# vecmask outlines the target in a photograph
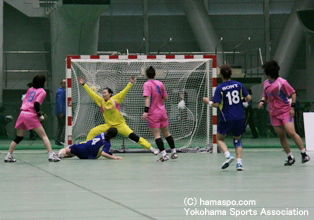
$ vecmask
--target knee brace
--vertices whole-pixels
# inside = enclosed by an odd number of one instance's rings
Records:
[[[15,136],[17,137],[13,140],[16,144],[18,144],[22,141],[24,137],[22,136],[23,137],[19,136]]]
[[[235,140],[237,139],[233,139],[233,143],[236,149],[237,148],[242,148],[242,140],[241,139]]]
[[[140,138],[140,137],[133,133],[132,133],[128,136],[129,138],[130,139],[138,143]]]

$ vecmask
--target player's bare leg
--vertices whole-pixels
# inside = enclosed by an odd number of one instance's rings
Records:
[[[236,167],[237,171],[244,171],[244,169],[242,163],[242,154],[243,150],[242,145],[241,136],[235,136],[233,137],[234,141],[234,145],[236,150],[236,154],[237,162]]]
[[[288,134],[293,140],[296,145],[297,145],[301,152],[302,159],[302,163],[308,162],[310,159],[310,158],[306,152],[303,142],[299,135],[297,134],[295,130],[294,124],[293,122],[289,122],[284,125],[285,129]]]
[[[44,144],[48,152],[49,156],[48,160],[51,162],[56,162],[60,161],[60,159],[52,150],[51,144],[49,139],[48,138],[48,137],[45,132],[44,128],[41,126],[33,129],[43,141]]]
[[[288,158],[285,164],[283,165],[287,166],[290,166],[294,164],[295,163],[295,159],[291,152],[289,143],[286,136],[286,131],[284,127],[282,126],[274,126],[274,130],[275,130],[280,140],[280,142],[283,148],[287,155],[287,159]]]
[[[223,152],[225,156],[226,160],[225,161],[222,165],[222,169],[227,169],[225,168],[229,167],[230,163],[232,163],[234,159],[234,158],[230,153],[228,150],[228,148],[224,141],[226,135],[220,134],[222,133],[217,132],[217,143],[220,148]]]
[[[25,134],[26,130],[22,130],[18,129],[17,132],[17,136],[14,141],[11,142],[9,149],[9,151],[6,156],[4,160],[4,162],[16,162],[16,158],[15,160],[12,155],[16,147],[22,140]]]
[[[153,135],[157,146],[161,154],[161,156],[158,161],[164,162],[165,161],[169,160],[169,158],[165,150],[163,140],[161,138],[160,133],[160,129],[158,128],[150,128],[151,131]]]
[[[169,130],[168,125],[167,127],[161,128],[160,129],[168,144],[171,149],[171,158],[173,159],[177,159],[178,157],[175,146],[173,138],[170,133]]]

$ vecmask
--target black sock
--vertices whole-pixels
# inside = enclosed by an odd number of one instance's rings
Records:
[[[175,147],[174,141],[172,136],[171,135],[167,137],[166,136],[166,141],[167,141],[169,146],[170,146],[171,149],[174,149]]]
[[[164,144],[161,138],[157,138],[159,139],[155,139],[155,141],[157,145],[157,146],[161,153],[164,149],[165,151]]]

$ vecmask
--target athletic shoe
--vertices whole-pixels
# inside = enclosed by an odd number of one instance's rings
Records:
[[[243,164],[237,163],[236,167],[237,171],[244,171],[244,169],[242,165]]]
[[[309,161],[310,161],[310,157],[308,156],[306,152],[302,153],[301,152],[302,159],[303,160],[300,162],[305,163]]]
[[[49,159],[48,157],[49,162],[59,162],[61,159],[54,153],[53,152],[50,156],[49,154]]]
[[[159,150],[154,148],[151,148],[150,150],[154,155],[158,155],[159,154]]]
[[[10,156],[7,155],[4,160],[4,162],[7,162],[5,163],[10,162],[16,162],[16,158],[15,160],[12,155]]]
[[[288,159],[284,165],[286,166],[290,166],[294,164],[295,162],[295,158],[293,158],[290,156],[288,156]]]
[[[171,153],[171,159],[177,159],[178,157],[177,153]]]
[[[161,156],[157,161],[158,162],[164,162],[170,159],[169,158],[168,154],[167,153],[165,156]]]
[[[225,161],[222,165],[222,167],[220,168],[224,169],[228,168],[230,164],[234,161],[234,158],[231,154]]]

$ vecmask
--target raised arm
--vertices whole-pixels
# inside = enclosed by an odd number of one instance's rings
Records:
[[[103,98],[96,93],[90,88],[88,86],[85,82],[84,79],[80,78],[78,78],[78,82],[80,83],[90,96],[95,102],[98,106],[102,106],[101,105]]]
[[[119,104],[121,104],[123,101],[125,97],[128,92],[132,87],[135,81],[135,76],[131,76],[130,81],[126,87],[120,92],[112,97],[112,99],[118,103]]]

